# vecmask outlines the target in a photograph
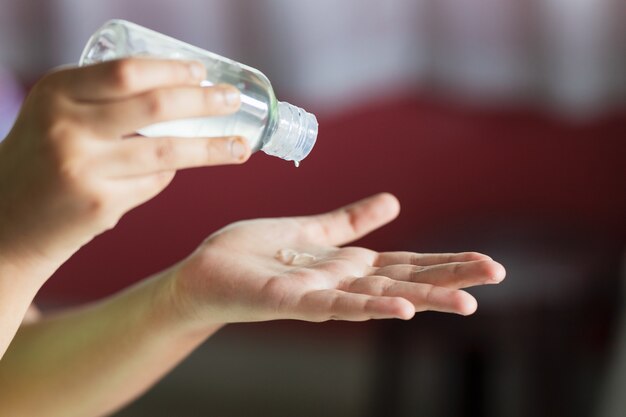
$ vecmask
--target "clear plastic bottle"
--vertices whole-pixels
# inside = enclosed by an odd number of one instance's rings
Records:
[[[80,58],[79,65],[84,65],[132,56],[147,56],[159,58],[199,60],[205,64],[207,71],[207,78],[202,83],[203,87],[226,82],[235,86],[241,91],[241,108],[236,114],[227,116],[193,118],[164,122],[151,125],[139,130],[141,134],[149,137],[170,136],[186,137],[241,136],[247,139],[253,151],[261,150],[265,153],[298,163],[308,155],[315,143],[318,131],[318,124],[314,115],[288,103],[277,101],[269,80],[258,70],[124,20],[111,20],[104,24],[89,40]]]

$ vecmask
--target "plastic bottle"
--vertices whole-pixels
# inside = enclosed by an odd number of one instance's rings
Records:
[[[258,70],[127,21],[121,20],[111,20],[104,24],[89,40],[80,58],[79,65],[85,65],[132,56],[148,56],[157,58],[198,60],[204,63],[207,69],[207,78],[200,85],[207,86],[226,82],[235,86],[241,91],[241,108],[237,113],[227,116],[191,118],[153,124],[139,130],[140,134],[150,137],[169,136],[188,137],[241,136],[247,139],[253,151],[261,150],[265,153],[298,163],[308,155],[315,143],[318,131],[318,124],[314,115],[288,103],[277,101],[269,80]]]

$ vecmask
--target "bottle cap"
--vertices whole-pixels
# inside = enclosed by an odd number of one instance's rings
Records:
[[[315,143],[318,132],[318,123],[316,117],[312,114],[299,107],[290,104],[286,102],[278,102],[278,125],[276,131],[262,149],[267,154],[279,157],[286,160],[294,161],[298,164],[302,160],[309,154]]]

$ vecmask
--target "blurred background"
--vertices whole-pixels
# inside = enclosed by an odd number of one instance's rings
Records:
[[[422,313],[409,322],[325,323],[282,322],[229,326],[207,342],[156,387],[116,416],[354,416],[377,417],[414,416],[626,416],[626,315],[624,311],[626,263],[626,0],[254,0],[133,0],[0,0],[0,137],[8,132],[24,94],[43,73],[57,65],[76,61],[89,36],[109,18],[124,18],[263,70],[272,81],[279,98],[303,107],[319,116],[320,132],[316,147],[301,167],[258,153],[245,166],[190,170],[179,173],[173,184],[156,199],[126,215],[115,229],[97,238],[63,266],[37,297],[40,306],[55,308],[87,302],[109,295],[185,257],[210,233],[233,221],[248,218],[318,213],[380,191],[391,191],[404,207],[398,220],[357,243],[379,250],[410,250],[422,252],[478,250],[488,253],[507,267],[508,279],[500,286],[470,290],[479,300],[479,312],[468,318]]]

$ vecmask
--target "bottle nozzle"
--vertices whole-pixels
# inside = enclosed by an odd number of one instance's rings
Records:
[[[265,153],[298,163],[305,158],[309,154],[315,143],[318,132],[318,123],[316,117],[312,114],[307,112],[303,109],[285,102],[278,102],[278,118],[276,130],[261,150]]]

